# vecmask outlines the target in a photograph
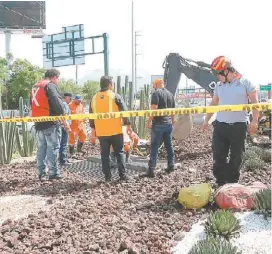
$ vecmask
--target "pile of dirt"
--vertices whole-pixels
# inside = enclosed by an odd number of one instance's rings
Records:
[[[180,141],[174,140],[173,143],[175,154],[176,160],[180,162],[181,161],[188,159],[192,159],[206,155],[210,154],[211,153],[212,133],[211,129],[207,131],[203,131],[201,127],[202,126],[197,125],[195,126],[194,126],[190,135],[187,139]],[[159,152],[159,158],[164,159],[166,158],[166,152],[164,148],[164,146],[162,146]]]
[[[0,183],[0,195],[37,195],[49,197],[50,211],[41,211],[35,215],[30,215],[26,218],[16,221],[8,220],[0,227],[0,253],[107,253],[111,254],[118,253],[170,253],[171,246],[184,236],[182,232],[189,231],[192,224],[207,216],[207,211],[212,208],[207,207],[197,211],[183,209],[177,202],[177,195],[181,187],[200,182],[214,182],[210,168],[212,164],[210,133],[199,133],[199,129],[195,129],[192,136],[179,144],[175,141],[175,150],[178,158],[182,158],[181,167],[176,171],[170,174],[160,173],[153,179],[137,177],[126,182],[100,183],[91,179],[86,179],[78,174],[67,171],[63,172],[64,179],[60,181],[46,182],[42,183],[37,180],[35,162],[29,162],[18,164],[1,166]],[[268,163],[265,168],[257,172],[242,172],[241,183],[251,183],[255,181],[261,181],[266,184],[270,184],[271,174],[270,166]],[[97,151],[94,147],[89,153]],[[198,154],[195,158],[190,154]]]

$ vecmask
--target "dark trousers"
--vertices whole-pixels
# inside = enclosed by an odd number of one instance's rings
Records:
[[[214,129],[213,134],[212,144],[213,156],[213,173],[218,183],[222,184],[229,183],[234,183],[238,182],[240,175],[240,169],[242,164],[243,158],[243,154],[245,150],[245,143],[247,128],[247,124],[242,122],[233,124],[222,123],[214,120],[213,125]],[[227,161],[228,156],[230,151],[229,161]]]
[[[110,147],[112,144],[114,152],[114,153],[117,160],[119,174],[120,176],[124,176],[125,172],[125,162],[124,145],[123,134],[117,134],[119,135],[115,135],[106,137],[98,137],[100,144],[101,151],[102,169],[103,172],[107,178],[111,177],[110,164]]]
[[[68,137],[68,133],[62,126],[61,133],[62,133],[60,145],[59,154],[59,160],[60,164],[64,164],[66,162],[67,158],[67,149]]]
[[[163,141],[167,154],[168,163],[168,167],[174,167],[174,152],[172,142],[172,128],[173,130],[172,124],[154,124],[156,125],[152,125],[151,136],[151,152],[149,164],[149,169],[154,170],[156,166],[157,162],[159,145],[161,144],[161,141]]]

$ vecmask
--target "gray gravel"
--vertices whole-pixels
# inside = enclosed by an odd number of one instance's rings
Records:
[[[26,217],[30,214],[35,214],[39,212],[40,210],[44,210],[48,209],[48,207],[47,202],[48,198],[39,196],[25,195],[20,195],[18,196],[6,196],[0,197],[0,224],[6,220],[11,219],[15,220]]]

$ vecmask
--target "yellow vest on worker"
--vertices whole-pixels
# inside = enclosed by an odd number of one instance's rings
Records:
[[[92,112],[95,113],[120,112],[118,106],[115,101],[115,93],[110,90],[106,90],[108,91],[98,92],[92,99],[91,104]],[[98,137],[103,136],[111,136],[119,134],[122,134],[122,119],[120,118],[114,118],[110,119],[96,119],[94,120],[96,132],[96,136]]]

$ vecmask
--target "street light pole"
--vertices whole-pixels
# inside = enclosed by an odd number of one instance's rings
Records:
[[[137,46],[140,44],[137,44],[137,37],[141,36],[140,32],[138,31],[136,31],[135,34],[135,92],[136,94],[138,92],[138,88],[137,81],[139,77],[137,75],[137,56],[140,55],[141,55],[141,54],[137,52]]]
[[[134,31],[134,4],[133,0],[132,0],[131,5],[132,3],[132,17],[131,24],[132,28],[131,26],[132,34],[131,32],[132,37],[131,40],[132,38],[132,43],[131,47],[132,47],[131,51],[132,55],[132,82],[133,94],[134,96],[135,78],[135,53],[134,36],[135,36]]]

